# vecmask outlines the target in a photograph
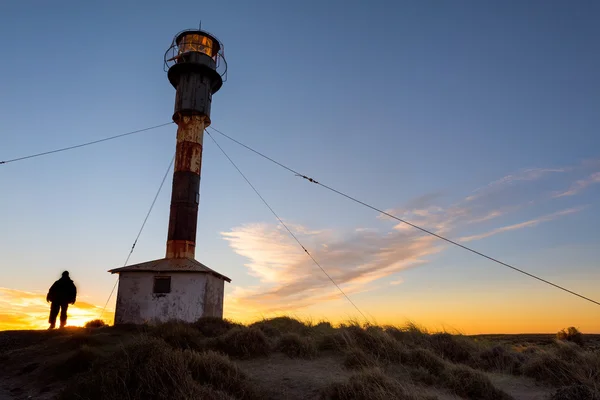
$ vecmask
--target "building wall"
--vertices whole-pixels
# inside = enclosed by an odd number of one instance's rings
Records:
[[[223,313],[224,287],[225,281],[213,275],[207,274],[204,308],[204,316],[218,317],[222,319]]]
[[[163,322],[171,320],[178,320],[193,322],[205,315],[222,317],[224,284],[223,280],[205,273],[181,272],[166,273],[138,272],[120,272],[115,319],[115,324],[131,323],[136,324]],[[163,294],[153,294],[154,279],[156,275],[171,276],[171,292]]]

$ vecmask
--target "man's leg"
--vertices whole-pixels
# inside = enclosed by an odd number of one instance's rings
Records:
[[[51,303],[50,312],[49,321],[48,321],[50,325],[50,329],[54,329],[55,328],[56,320],[57,317],[60,309],[60,304],[53,302]]]
[[[61,328],[65,326],[66,324],[67,319],[67,315],[68,303],[64,304],[62,304],[60,305],[61,309],[60,320],[60,326]]]

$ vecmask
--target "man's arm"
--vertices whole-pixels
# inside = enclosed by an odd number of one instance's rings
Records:
[[[47,294],[46,299],[47,302],[51,302],[53,300],[55,289],[56,283],[54,283],[50,288]]]
[[[75,304],[77,295],[77,290],[75,285],[73,283],[72,292],[72,300],[71,304]]]

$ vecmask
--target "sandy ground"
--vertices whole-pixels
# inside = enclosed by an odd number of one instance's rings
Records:
[[[272,354],[268,360],[258,359],[237,362],[241,369],[260,385],[262,390],[267,394],[266,399],[306,400],[319,398],[320,391],[329,384],[336,381],[345,381],[353,373],[342,366],[342,359],[334,356],[322,357],[312,360],[292,359],[282,354]],[[534,381],[527,378],[501,374],[487,374],[496,387],[503,390],[518,400],[548,400],[553,390],[537,385]],[[420,387],[416,390],[437,396],[439,400],[465,400],[441,389]]]
[[[15,400],[8,390],[5,390],[5,383],[4,381],[0,381],[0,400]]]

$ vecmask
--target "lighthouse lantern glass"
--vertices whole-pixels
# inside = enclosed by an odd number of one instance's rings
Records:
[[[199,34],[188,34],[182,37],[178,45],[178,53],[179,55],[190,52],[200,52],[205,54],[213,58],[217,57],[214,51],[213,39]]]

